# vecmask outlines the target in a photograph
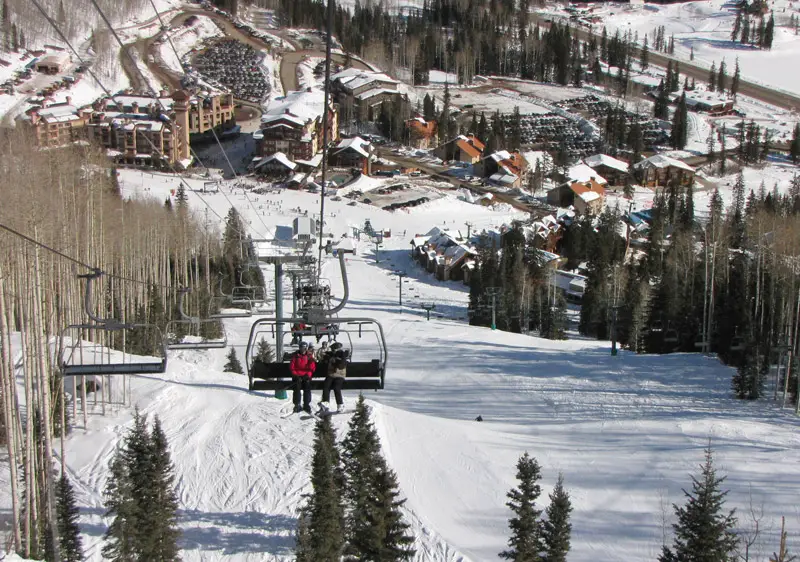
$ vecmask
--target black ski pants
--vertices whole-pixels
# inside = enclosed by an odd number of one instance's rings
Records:
[[[292,375],[293,395],[293,402],[295,406],[300,405],[300,394],[302,389],[303,397],[303,403],[304,407],[310,407],[311,401],[311,377]]]
[[[345,378],[339,377],[326,377],[323,387],[322,402],[329,403],[331,389],[333,389],[337,405],[343,405],[342,390]]]

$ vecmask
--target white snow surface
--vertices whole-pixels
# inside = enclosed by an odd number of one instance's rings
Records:
[[[784,71],[796,66],[800,57],[800,38],[788,26],[791,14],[800,15],[796,2],[789,0],[772,0],[769,8],[774,11],[776,23],[772,50],[763,50],[730,41],[735,18],[735,3],[727,0],[700,0],[700,1],[666,4],[647,3],[642,5],[611,3],[599,5],[592,14],[603,18],[603,23],[595,25],[595,31],[600,32],[604,23],[611,34],[617,29],[623,32],[629,29],[638,33],[640,42],[647,33],[652,49],[654,28],[664,25],[666,37],[675,34],[675,56],[688,60],[694,48],[694,63],[710,67],[713,61],[718,66],[724,58],[728,68],[728,77],[732,76],[735,60],[738,56],[742,77],[795,93],[800,87],[800,73]]]
[[[184,71],[180,60],[193,49],[198,48],[203,42],[224,35],[212,18],[198,15],[196,21],[190,26],[181,26],[176,30],[168,32],[173,46],[166,39],[159,47],[159,53],[166,66],[173,70],[182,74]]]
[[[506,492],[515,485],[515,462],[525,450],[538,459],[543,471],[542,507],[561,471],[574,503],[571,562],[654,560],[662,544],[662,506],[667,506],[667,527],[674,521],[670,504],[680,503],[710,441],[720,472],[727,475],[728,506],[739,508],[741,527],[748,526],[746,512],[751,500],[765,510],[757,551],[763,560],[775,547],[781,514],[795,530],[799,522],[795,499],[800,482],[800,419],[769,403],[732,400],[729,381],[733,371],[714,358],[695,354],[609,356],[610,343],[584,339],[571,332],[569,341],[557,341],[469,326],[466,320],[467,287],[457,282],[438,282],[409,259],[409,240],[436,226],[464,230],[469,220],[473,232],[499,225],[521,215],[468,204],[450,194],[405,212],[391,213],[369,206],[326,201],[325,229],[337,239],[369,217],[375,229],[388,230],[376,264],[373,244],[363,239],[347,262],[352,295],[345,314],[377,318],[386,332],[390,354],[385,391],[366,394],[387,460],[397,474],[417,552],[415,561],[470,562],[496,561],[508,538]],[[87,428],[77,427],[68,439],[66,458],[79,506],[88,561],[99,561],[107,523],[101,501],[109,462],[123,435],[130,429],[133,405],[150,417],[158,413],[170,443],[180,501],[181,555],[185,561],[292,561],[297,509],[308,490],[314,421],[285,416],[291,405],[266,393],[248,393],[246,377],[222,372],[227,350],[170,352],[167,374],[132,378],[133,404],[114,408],[105,416],[91,415]],[[313,215],[319,208],[319,195],[291,191],[249,196],[257,212],[230,183],[223,183],[220,193],[202,196],[222,217],[233,203],[256,238],[278,225],[289,226],[299,209]],[[120,181],[125,197],[153,197],[162,202],[178,184],[175,177],[135,170],[120,170]],[[228,339],[242,359],[251,319],[225,320]],[[332,293],[342,294],[335,264],[326,260],[322,275],[332,279]],[[395,270],[403,269],[404,310],[400,314]],[[427,322],[416,303],[436,302],[435,315]],[[346,431],[349,415],[333,417],[340,439]],[[0,509],[9,510],[8,486],[0,486]],[[191,192],[189,202],[199,214],[205,209],[201,199]],[[346,391],[345,404],[352,408],[357,396]],[[789,532],[792,551],[800,546],[795,532]],[[0,478],[7,478],[7,466],[1,466]],[[202,188],[202,178],[189,183]]]

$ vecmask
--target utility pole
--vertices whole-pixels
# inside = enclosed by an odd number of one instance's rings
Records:
[[[499,293],[500,289],[496,287],[491,287],[486,289],[486,293],[491,299],[491,306],[492,314],[491,329],[496,331],[496,298]]]
[[[375,245],[375,262],[379,264],[379,247],[382,243],[382,236],[380,235],[376,235],[373,240]]]
[[[399,310],[402,315],[402,295],[403,279],[407,274],[404,272],[397,272],[397,273],[399,280]]]
[[[611,307],[611,341],[612,345],[611,350],[611,356],[617,356],[617,334],[616,327],[618,310],[622,305],[614,303]]]

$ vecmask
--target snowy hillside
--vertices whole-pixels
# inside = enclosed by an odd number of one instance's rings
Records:
[[[369,206],[327,201],[326,229],[338,239],[352,225],[361,226],[368,217],[376,228],[391,230],[375,262],[374,245],[363,240],[347,263],[352,292],[346,315],[371,316],[382,322],[390,349],[385,391],[367,394],[388,461],[397,472],[421,561],[458,562],[496,560],[508,536],[505,492],[513,486],[516,459],[526,450],[542,464],[545,502],[560,470],[574,501],[572,562],[653,560],[661,547],[663,527],[672,522],[671,502],[679,502],[710,440],[721,472],[728,475],[729,505],[740,508],[740,526],[749,527],[746,512],[751,501],[765,510],[758,550],[763,556],[775,549],[780,515],[793,530],[800,525],[794,498],[800,482],[800,420],[767,404],[735,402],[729,392],[731,370],[712,357],[690,354],[640,356],[624,352],[611,358],[608,343],[582,339],[571,332],[569,341],[557,342],[466,325],[467,288],[457,282],[439,283],[409,260],[409,238],[436,226],[485,228],[509,220],[513,215],[461,202],[449,195],[411,210],[392,214]],[[225,350],[171,352],[167,374],[133,378],[134,403],[146,414],[159,414],[177,467],[184,561],[291,561],[296,513],[302,494],[308,491],[313,422],[287,415],[291,404],[266,393],[248,393],[246,377],[222,372]],[[98,561],[106,524],[101,501],[110,456],[131,422],[131,407],[119,407],[108,416],[90,416],[88,431],[78,427],[68,441],[68,468],[75,484],[89,560]],[[254,206],[227,185],[221,193],[202,196],[222,216],[233,202],[257,237],[290,222],[297,211],[318,212],[319,196],[298,191],[249,196]],[[123,170],[120,179],[125,196],[165,198],[178,183],[170,176]],[[227,337],[242,357],[251,319],[226,320]],[[342,293],[337,268],[331,260],[322,269],[337,296]],[[425,321],[419,302],[435,302],[442,316]],[[399,311],[397,270],[405,270],[403,312]],[[347,415],[332,418],[340,436],[346,431]],[[200,213],[206,208],[198,196],[189,194],[191,205]],[[0,486],[0,509],[7,508],[7,486]],[[351,392],[344,399],[351,406],[357,397]]]

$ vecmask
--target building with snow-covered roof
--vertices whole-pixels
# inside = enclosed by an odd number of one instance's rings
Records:
[[[440,229],[436,227],[422,237],[414,237],[410,242],[412,249],[412,257],[418,261],[440,281],[457,280],[468,282],[469,268],[462,267],[469,261],[473,261],[477,255],[476,249],[469,244],[458,230]]]
[[[190,124],[192,99],[187,92],[179,90],[170,98],[158,99],[144,96],[117,96],[100,99],[91,106],[79,108],[72,106],[68,97],[66,104],[58,104],[29,110],[22,121],[32,128],[38,146],[45,147],[61,146],[78,140],[95,142],[106,148],[109,155],[118,163],[128,165],[162,167],[178,165],[184,166],[190,163],[189,137],[192,130]]]
[[[261,127],[254,136],[257,141],[257,154],[264,156],[281,151],[293,159],[311,160],[322,148],[323,132],[324,92],[309,89],[304,91],[293,91],[270,101],[261,119]],[[335,106],[330,104],[328,133],[330,142],[338,141],[338,113]]]
[[[366,173],[373,148],[371,143],[359,137],[342,139],[330,154],[330,164],[345,167],[357,167]]]
[[[639,162],[633,165],[633,169],[641,184],[647,187],[665,187],[671,182],[676,182],[680,186],[688,186],[694,179],[695,169],[681,161],[662,154],[657,154]]]
[[[605,154],[597,154],[584,159],[583,163],[597,172],[597,177],[601,177],[605,179],[612,185],[623,185],[629,173],[629,167],[628,163]]]
[[[79,109],[71,104],[72,99],[68,98],[66,103],[37,108],[29,111],[23,120],[31,127],[38,147],[53,147],[62,146],[78,140],[85,140],[87,136],[86,126],[91,118],[91,110]]]
[[[458,135],[459,136],[438,146],[433,153],[444,161],[452,161],[454,160],[474,164],[480,161],[485,146],[480,140],[473,136]]]
[[[69,65],[71,61],[69,54],[65,52],[57,52],[48,54],[38,59],[34,65],[36,71],[52,75],[64,72]]]
[[[577,214],[600,214],[604,203],[605,187],[593,179],[584,182],[578,181],[567,182],[552,189],[547,192],[547,202],[553,205],[564,208],[573,206]]]
[[[581,182],[594,181],[601,185],[605,185],[609,182],[592,168],[583,162],[570,167],[565,174],[568,182]]]
[[[735,104],[734,98],[729,96],[723,92],[712,92],[705,90],[687,90],[672,93],[669,97],[672,102],[677,103],[682,95],[686,94],[686,104],[688,109],[699,112],[704,112],[716,116],[729,114],[733,112]]]
[[[436,143],[436,122],[432,120],[427,121],[421,117],[416,117],[406,121],[406,126],[409,132],[409,145],[415,148],[425,150],[433,147]]]
[[[486,155],[482,157],[479,163],[474,166],[474,170],[476,175],[489,178],[497,183],[506,187],[519,187],[521,183],[521,179],[528,169],[528,164],[519,152],[510,152],[503,149],[492,154]]]
[[[256,162],[253,168],[256,174],[273,177],[288,177],[293,173],[298,166],[287,155],[282,152],[277,152],[262,158]]]
[[[331,77],[333,94],[343,110],[347,119],[355,118],[363,120],[375,120],[377,116],[377,109],[385,102],[393,102],[403,97],[407,102],[407,96],[398,90],[398,81],[384,73],[350,68],[335,74]]]

